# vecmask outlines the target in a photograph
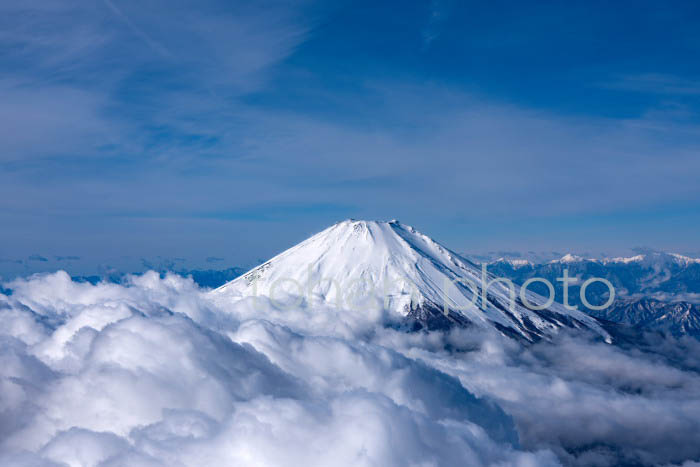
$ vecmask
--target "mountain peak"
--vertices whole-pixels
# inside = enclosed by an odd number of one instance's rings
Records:
[[[552,261],[554,263],[569,263],[580,262],[584,261],[584,258],[580,256],[572,254],[573,253],[567,253],[567,254],[561,257],[560,259]]]
[[[541,306],[547,300],[531,292],[520,293],[520,288],[513,284],[512,290],[502,282],[493,282],[495,277],[486,273],[486,288],[482,283],[482,269],[412,227],[393,221],[389,222],[348,219],[337,223],[278,255],[240,277],[212,292],[229,300],[261,295],[270,298],[276,302],[308,307],[317,305],[369,309],[381,308],[397,313],[427,328],[444,328],[455,325],[497,328],[500,332],[530,340],[547,335],[561,327],[588,327],[603,333],[593,318],[579,311],[571,311],[553,303],[538,311],[526,307],[519,296],[535,306]]]

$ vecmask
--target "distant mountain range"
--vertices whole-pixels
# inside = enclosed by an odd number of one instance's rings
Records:
[[[483,263],[495,275],[508,278],[521,285],[530,278],[539,277],[549,280],[555,286],[557,302],[563,300],[562,283],[555,280],[568,270],[568,276],[579,278],[578,285],[569,286],[569,303],[597,317],[618,323],[636,326],[644,329],[668,331],[675,335],[688,334],[700,336],[700,311],[700,259],[673,253],[653,251],[629,257],[599,258],[589,258],[568,254],[558,259],[538,264],[521,258],[501,258]],[[616,300],[608,309],[600,311],[586,309],[580,298],[580,286],[587,278],[598,277],[609,280],[615,288]],[[589,303],[596,305],[606,302],[608,298],[608,288],[597,282],[588,287],[586,295]],[[548,292],[543,284],[533,283],[530,289],[545,296]]]
[[[700,305],[684,302],[667,302],[646,298],[627,300],[618,300],[610,308],[600,311],[589,311],[591,315],[605,320],[634,327],[639,329],[661,331],[679,337],[685,335],[700,337]]]

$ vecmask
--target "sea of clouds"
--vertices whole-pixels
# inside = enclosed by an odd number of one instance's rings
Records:
[[[123,284],[75,283],[64,271],[6,282],[0,303],[0,465],[17,466],[332,466],[577,465],[692,464],[700,459],[700,342],[649,336],[643,346],[608,345],[583,336],[561,335],[554,341],[525,346],[494,334],[464,330],[441,333],[408,332],[382,310],[366,312],[319,307],[280,309],[260,298],[228,302],[198,287],[191,279],[151,272],[127,278]]]

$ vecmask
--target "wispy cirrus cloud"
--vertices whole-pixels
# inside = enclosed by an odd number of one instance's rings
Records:
[[[533,248],[591,248],[562,237],[571,234],[588,239],[583,230],[661,215],[676,216],[667,206],[687,207],[682,222],[695,225],[697,151],[700,141],[693,102],[690,82],[648,76],[640,81],[660,83],[685,95],[655,94],[641,114],[620,116],[578,115],[516,102],[480,90],[468,82],[491,52],[508,61],[508,49],[526,44],[530,52],[551,42],[544,31],[553,20],[542,8],[534,13],[542,30],[534,42],[521,15],[490,29],[477,18],[493,19],[499,12],[465,9],[454,3],[421,4],[406,12],[407,20],[390,24],[383,5],[377,5],[377,15],[361,15],[365,6],[344,5],[335,16],[308,2],[168,2],[42,2],[32,0],[0,4],[0,60],[6,73],[0,84],[0,138],[0,206],[5,240],[25,249],[23,258],[45,243],[51,256],[70,251],[89,256],[73,239],[92,230],[86,242],[100,242],[172,237],[172,248],[191,249],[193,244],[218,243],[224,250],[191,252],[198,259],[213,254],[224,257],[243,240],[242,253],[277,241],[277,250],[343,217],[399,218],[427,228],[458,249]],[[529,228],[534,239],[553,231],[544,244],[483,244],[514,231],[524,234]],[[636,243],[652,243],[656,221],[628,228]],[[56,233],[57,245],[36,234],[48,226]],[[507,40],[493,48],[493,36],[508,28]],[[605,81],[599,76],[637,76],[604,71],[585,83]],[[287,229],[285,238],[267,230],[272,222]],[[466,56],[475,64],[471,72],[461,67]],[[679,229],[667,230],[665,238],[676,241]],[[459,67],[446,74],[444,60]],[[606,241],[621,242],[621,236],[609,234]],[[420,50],[422,38],[430,44],[430,50]],[[470,244],[480,231],[483,243]],[[131,252],[136,259],[151,252]],[[462,32],[462,21],[473,28]],[[629,92],[613,90],[616,97]]]
[[[211,133],[227,133],[220,125],[213,125],[207,115],[224,117],[225,108],[234,113],[237,98],[260,87],[266,80],[270,67],[287,56],[305,37],[309,27],[299,14],[300,4],[273,1],[265,5],[258,4],[178,1],[169,3],[165,12],[160,5],[105,0],[101,2],[5,2],[1,8],[0,52],[7,73],[0,85],[0,91],[4,104],[0,116],[10,145],[3,158],[23,159],[33,156],[100,154],[101,145],[141,157],[157,157],[174,148],[160,145],[163,139],[183,140],[200,138]]]

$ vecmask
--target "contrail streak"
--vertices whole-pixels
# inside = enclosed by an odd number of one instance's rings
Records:
[[[132,31],[135,34],[143,40],[156,52],[168,58],[173,58],[173,54],[163,46],[152,38],[146,33],[135,25],[126,14],[125,14],[110,0],[103,0],[104,2]]]

